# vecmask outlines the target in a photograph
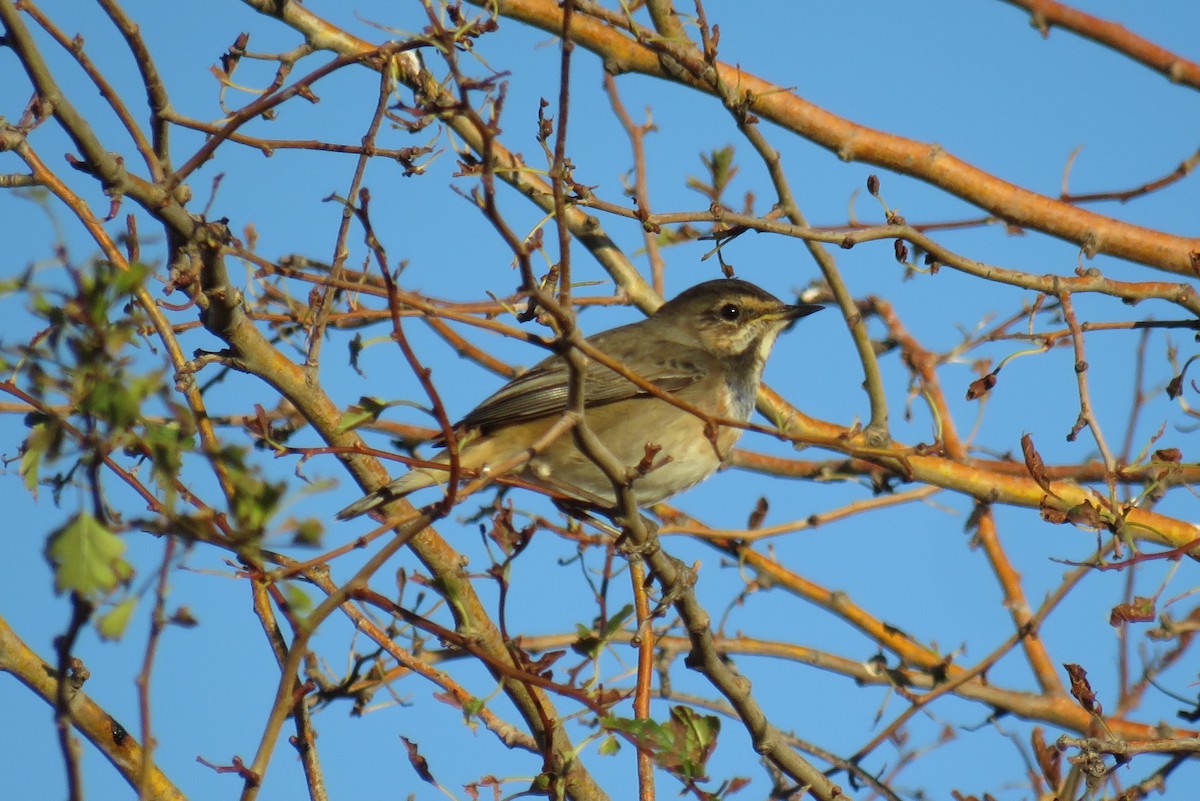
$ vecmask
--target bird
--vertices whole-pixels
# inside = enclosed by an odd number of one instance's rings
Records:
[[[725,278],[700,283],[683,291],[643,320],[594,334],[586,341],[655,388],[717,419],[747,423],[754,408],[764,366],[778,336],[795,321],[824,307],[811,304],[787,304],[749,281]],[[661,399],[603,364],[589,358],[584,369],[584,420],[600,441],[629,472],[629,486],[639,507],[652,506],[705,480],[726,461],[743,429],[718,423],[714,433],[710,421]],[[453,429],[459,438],[459,464],[469,474],[480,474],[527,451],[567,410],[570,369],[562,355],[554,354],[513,379],[469,412]],[[590,502],[612,505],[617,501],[612,481],[576,446],[574,435],[565,433],[519,468],[519,476],[530,484]],[[350,520],[419,489],[447,482],[450,454],[444,450],[433,458],[448,468],[417,467],[336,513],[339,520]]]

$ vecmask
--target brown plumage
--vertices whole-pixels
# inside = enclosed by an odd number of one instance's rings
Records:
[[[746,422],[752,413],[763,367],[777,336],[795,320],[823,308],[811,305],[788,305],[753,284],[735,279],[719,279],[695,285],[661,307],[647,319],[596,334],[586,341],[647,382],[714,417]],[[589,427],[623,465],[632,469],[643,461],[649,444],[659,448],[651,470],[633,479],[631,485],[640,506],[655,503],[690,487],[711,475],[727,457],[740,435],[741,428],[718,426],[715,448],[706,431],[706,421],[655,396],[602,364],[589,360],[585,370],[585,418]],[[454,426],[462,439],[459,464],[467,471],[479,472],[522,453],[565,412],[570,374],[566,361],[557,355],[547,358],[494,393]],[[581,490],[580,497],[590,496],[612,504],[615,498],[611,481],[575,445],[573,435],[563,435],[527,463],[520,474],[528,481],[561,491]],[[446,481],[448,471],[418,467],[342,510],[337,516],[347,520],[418,489]],[[448,462],[445,451],[434,460]]]

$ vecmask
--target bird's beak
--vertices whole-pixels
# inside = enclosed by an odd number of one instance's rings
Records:
[[[783,306],[778,312],[769,315],[775,319],[787,321],[784,331],[789,330],[796,321],[823,309],[825,306],[814,304],[798,304]]]

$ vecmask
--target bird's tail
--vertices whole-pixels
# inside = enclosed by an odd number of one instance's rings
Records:
[[[444,482],[447,474],[441,471],[440,478],[431,472],[415,469],[366,495],[338,512],[335,517],[340,520],[350,520],[373,510],[393,500],[404,497],[414,491]]]

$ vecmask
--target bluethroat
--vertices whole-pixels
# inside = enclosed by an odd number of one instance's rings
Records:
[[[735,426],[710,424],[715,420],[747,422],[753,410],[765,362],[778,335],[796,320],[823,308],[818,305],[788,305],[750,282],[720,278],[691,287],[661,307],[647,319],[592,335],[587,341],[643,380],[704,413],[707,419],[656,397],[606,366],[588,360],[584,387],[586,424],[629,472],[631,487],[639,506],[651,505],[691,487],[714,473],[728,457],[742,430]],[[460,439],[459,464],[468,475],[479,474],[528,450],[566,410],[570,372],[565,360],[557,355],[547,358],[491,395],[454,427]],[[519,475],[532,484],[593,503],[614,504],[613,483],[576,445],[570,433],[560,436],[523,466]],[[346,521],[416,490],[447,481],[447,469],[417,468],[346,507],[336,515]],[[449,463],[444,450],[433,461]]]

